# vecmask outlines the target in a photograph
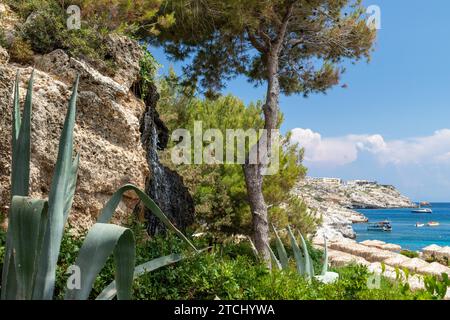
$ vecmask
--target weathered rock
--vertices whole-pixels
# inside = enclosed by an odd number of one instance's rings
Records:
[[[128,38],[114,34],[107,35],[106,44],[110,56],[114,61],[117,70],[112,78],[126,88],[130,88],[136,80],[140,70],[140,62],[143,56],[143,53],[138,43]]]
[[[145,104],[130,91],[132,80],[138,79],[140,56],[136,53],[130,56],[128,60],[121,60],[116,63],[118,73],[127,75],[126,79],[122,76],[117,77],[122,83],[102,74],[85,62],[69,57],[63,50],[56,50],[52,53],[37,58],[33,102],[31,178],[31,192],[34,197],[47,197],[57,154],[59,138],[73,82],[78,74],[80,82],[75,131],[75,150],[81,157],[78,184],[74,202],[74,210],[70,217],[73,226],[81,230],[90,226],[105,203],[117,188],[126,183],[132,183],[145,189],[145,182],[149,175],[146,154],[141,144],[140,120],[145,110]],[[21,99],[23,100],[27,81],[31,72],[31,67],[20,67],[0,62],[0,210],[5,212],[9,203],[10,175],[10,142],[12,99],[12,90],[16,71],[20,72]],[[119,207],[116,221],[119,222],[128,217],[136,206],[137,198],[131,193],[125,195],[124,200]],[[124,55],[140,46],[136,43],[127,42],[127,51]],[[114,41],[126,42],[115,36],[108,44],[112,47]],[[119,52],[122,45],[117,45],[114,56],[120,56]]]
[[[0,0],[0,31],[3,35],[8,43],[12,43],[14,36],[15,38],[15,30],[19,20],[16,14],[12,11],[10,9],[8,5],[4,4],[2,0]]]
[[[109,99],[114,100],[117,98],[126,96],[129,93],[131,85],[128,87],[120,84],[113,79],[102,74],[85,62],[69,57],[62,49],[58,49],[48,54],[43,56],[36,61],[36,67],[43,71],[53,74],[56,77],[67,82],[73,82],[78,74],[80,77],[80,90],[84,91],[92,92],[102,99]],[[132,73],[130,70],[130,77],[137,78],[137,73]]]
[[[78,106],[75,133],[75,149],[81,156],[78,184],[74,201],[74,209],[70,217],[73,226],[81,230],[90,226],[105,203],[117,188],[126,183],[132,183],[143,189],[147,186],[147,191],[181,230],[193,221],[193,201],[179,176],[159,163],[157,151],[167,146],[168,132],[155,110],[156,103],[159,97],[156,90],[146,95],[147,102],[143,102],[135,89],[135,84],[139,83],[140,63],[143,56],[139,43],[119,35],[109,35],[105,43],[110,54],[107,58],[114,62],[114,74],[107,73],[97,62],[90,62],[71,57],[60,48],[42,56],[35,56],[36,73],[35,77],[32,128],[31,192],[33,197],[47,197],[57,154],[58,142],[73,81],[78,75],[80,79]],[[20,71],[21,100],[24,99],[26,83],[31,73],[31,67],[8,64],[8,56],[0,47],[0,211],[6,211],[9,203],[11,149],[10,145],[12,90],[16,72]],[[0,29],[13,37],[20,23],[16,15],[3,3],[0,8]],[[131,193],[125,195],[124,201],[120,204],[116,221],[120,222],[136,209],[137,197]],[[156,231],[158,224],[148,212],[149,230]],[[36,17],[31,15],[26,23],[30,23]]]
[[[7,49],[5,49],[0,46],[0,65],[3,64],[7,64],[9,61],[9,55],[7,51],[5,50]]]
[[[130,93],[116,97],[113,99],[100,95],[99,87],[107,87],[110,82],[103,82],[95,85],[92,81],[88,86],[85,81],[93,78],[96,74],[90,77],[85,73],[80,87],[75,132],[75,150],[81,157],[77,190],[74,202],[74,209],[71,219],[74,226],[80,228],[88,227],[93,221],[106,201],[118,187],[126,183],[133,183],[143,188],[148,172],[145,153],[140,142],[139,119],[144,110],[144,104]],[[37,70],[35,76],[34,94],[33,99],[31,187],[32,195],[36,197],[47,197],[58,150],[58,142],[72,85],[72,78],[66,75],[73,71],[68,67],[65,74],[57,76]],[[0,163],[1,205],[3,209],[8,205],[9,195],[11,108],[11,94],[15,75],[18,69],[21,75],[22,98],[25,93],[25,84],[31,72],[31,68],[21,68],[7,65],[0,67],[0,146],[1,158]],[[126,197],[120,208],[118,215],[120,220],[129,214],[136,205],[136,198]]]

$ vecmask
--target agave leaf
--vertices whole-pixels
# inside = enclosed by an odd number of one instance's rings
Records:
[[[17,283],[17,277],[15,269],[14,255],[10,255],[7,261],[5,258],[4,262],[2,279],[1,294],[1,300],[17,300],[17,290],[18,292]],[[8,265],[4,264],[8,262]]]
[[[119,190],[117,190],[108,202],[104,207],[98,219],[98,223],[109,223],[114,213],[122,198],[124,193],[128,191],[134,191],[147,208],[151,210],[154,215],[170,230],[174,232],[190,246],[195,252],[199,252],[192,242],[188,240],[186,236],[171,223],[171,222],[156,204],[147,194],[135,186],[130,184],[122,186]]]
[[[250,244],[252,251],[256,258],[257,259],[259,260],[260,256],[257,249],[256,248],[255,244],[253,242],[249,236],[247,236],[247,238],[250,243]]]
[[[288,269],[289,265],[289,261],[287,253],[282,241],[274,225],[272,225],[276,238],[276,244],[278,255],[280,260],[278,261],[280,262],[283,269]]]
[[[67,221],[67,219],[71,209],[75,192],[76,188],[77,179],[78,173],[78,169],[80,157],[77,155],[74,160],[71,169],[68,180],[68,183],[66,187],[65,197],[64,216],[64,225]]]
[[[308,279],[310,279],[314,277],[314,273],[312,260],[310,257],[306,243],[305,239],[304,238],[300,232],[299,232],[302,244],[303,251],[305,259],[305,271]]]
[[[12,201],[10,216],[9,232],[11,232],[13,241],[13,250],[15,258],[15,270],[17,277],[17,290],[16,299],[23,299],[27,300],[31,299],[33,290],[39,254],[43,239],[44,229],[47,217],[47,213],[48,205],[46,201],[42,200],[35,200],[24,197],[15,196]]]
[[[291,230],[290,226],[287,227],[289,238],[290,236],[291,244],[296,262],[297,268],[297,270],[300,275],[304,275],[306,271],[305,266],[305,260],[296,240],[294,235]]]
[[[19,135],[21,124],[20,98],[20,92],[19,87],[20,75],[17,71],[14,87],[13,111],[12,117],[13,121],[12,132],[12,141],[13,155],[18,153],[15,152],[16,145]]]
[[[24,116],[21,120],[20,103],[19,80],[19,73],[16,75],[13,104],[13,113],[12,117],[13,121],[12,130],[12,153],[11,188],[11,199],[15,196],[28,196],[29,190],[30,162],[31,119],[32,99],[32,91],[34,75],[33,71],[29,81],[26,99],[24,107]],[[9,270],[15,264],[11,262],[12,252],[12,236],[8,231],[6,242],[5,255],[3,263],[2,278],[2,287],[1,298],[4,299],[8,297],[16,286],[15,272]],[[14,283],[8,284],[11,280]]]
[[[134,270],[133,279],[135,279],[144,274],[175,263],[180,261],[185,258],[179,254],[171,254],[171,255],[160,257],[137,266]],[[117,282],[113,281],[99,294],[96,300],[111,300],[117,295],[116,283]]]
[[[18,87],[19,78],[17,74],[15,86],[14,100],[12,144],[12,161],[11,184],[11,196],[28,196],[29,190],[30,163],[31,129],[31,116],[34,75],[34,70],[29,80],[27,93],[24,108],[23,118],[21,119],[19,103],[19,85]]]
[[[277,267],[278,270],[282,270],[283,269],[281,264],[279,260],[277,258],[275,254],[269,244],[267,244],[268,249],[271,257],[273,261]]]
[[[326,237],[324,235],[324,262],[322,271],[321,275],[324,276],[327,274],[328,270],[328,262],[329,264],[328,253]]]
[[[115,281],[117,284],[117,291],[118,299],[125,300],[131,299],[132,284],[135,259],[135,242],[133,232],[126,228],[111,224],[96,223],[89,232],[81,248],[75,263],[80,269],[81,281],[80,289],[67,289],[65,297],[66,300],[84,300],[88,299],[96,277],[104,266],[109,256],[114,252],[115,269]]]
[[[75,122],[77,93],[79,77],[76,78],[73,90],[60,139],[58,155],[51,187],[49,195],[49,208],[48,213],[49,219],[46,230],[45,235],[42,253],[40,259],[36,285],[33,296],[34,299],[43,300],[50,300],[53,296],[56,273],[56,268],[65,222],[66,194],[73,179],[72,173],[73,161],[73,134]]]

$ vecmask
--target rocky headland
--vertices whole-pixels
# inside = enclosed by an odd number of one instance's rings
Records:
[[[402,194],[393,186],[380,184],[376,182],[361,180],[345,181],[335,178],[315,178],[307,177],[299,182],[293,191],[294,195],[300,197],[317,217],[320,217],[322,221],[316,234],[320,240],[325,236],[329,239],[342,239],[347,238],[354,239],[356,235],[352,227],[353,223],[362,223],[367,222],[367,218],[354,209],[399,208],[416,206],[412,201]]]

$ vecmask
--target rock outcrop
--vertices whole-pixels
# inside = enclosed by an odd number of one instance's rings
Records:
[[[77,190],[74,202],[74,212],[71,216],[73,226],[83,228],[89,226],[95,218],[106,201],[119,186],[125,183],[133,183],[143,188],[149,172],[146,160],[146,153],[140,141],[139,120],[145,109],[144,104],[131,93],[129,89],[107,77],[101,75],[84,63],[68,56],[63,51],[59,50],[37,60],[33,97],[31,183],[32,195],[36,197],[47,197],[57,154],[58,142],[73,81],[77,73],[81,76],[75,134],[75,150],[81,157]],[[11,94],[16,73],[20,72],[21,99],[23,99],[26,89],[26,83],[32,71],[31,67],[5,64],[0,66],[0,148],[1,152],[0,169],[0,189],[1,206],[4,210],[9,203],[10,163]],[[134,208],[137,200],[130,194],[122,204],[118,217],[126,217]]]
[[[363,208],[386,208],[415,207],[414,203],[406,197],[400,194],[393,186],[381,185],[375,182],[363,181],[354,181],[344,182],[339,179],[321,178],[312,178],[308,177],[298,183],[294,189],[293,194],[303,199],[310,209],[314,211],[318,217],[322,217],[322,224],[318,230],[316,236],[321,240],[325,235],[328,239],[343,238],[355,238],[356,235],[352,227],[352,223],[360,223],[367,222],[367,218],[363,215],[353,210]]]
[[[335,267],[340,267],[352,264],[357,264],[366,266],[371,273],[382,276],[395,283],[401,282],[409,284],[411,290],[425,290],[425,285],[424,276],[430,275],[434,276],[441,277],[443,273],[450,274],[450,268],[445,265],[435,262],[429,263],[420,258],[409,258],[397,252],[401,250],[401,247],[375,240],[358,243],[354,240],[346,239],[337,241],[330,241],[327,246],[328,250],[328,258],[331,265]],[[316,238],[314,246],[323,250],[323,243]],[[445,297],[446,301],[450,299],[450,287]],[[376,281],[370,285],[375,287],[380,283]],[[434,250],[437,248],[430,246],[429,250]],[[389,250],[394,248],[395,246],[396,250]],[[406,269],[408,274],[404,274]]]
[[[182,229],[193,220],[193,210],[192,201],[179,176],[174,172],[169,172],[159,164],[156,146],[167,143],[154,127],[163,127],[159,118],[152,113],[158,98],[156,90],[151,96],[152,102],[148,105],[138,97],[132,89],[134,84],[139,81],[140,63],[143,53],[138,43],[125,37],[111,34],[106,42],[110,56],[114,60],[115,68],[114,76],[103,74],[87,62],[67,55],[63,50],[57,50],[42,56],[35,56],[35,76],[33,96],[31,180],[31,193],[33,197],[47,197],[57,154],[59,137],[71,92],[74,79],[79,75],[80,81],[75,132],[75,151],[81,155],[78,183],[70,222],[76,229],[84,229],[92,224],[104,204],[119,187],[126,183],[132,183],[143,189],[153,181],[170,184],[174,192],[169,195],[165,187],[157,185],[166,196],[154,200],[171,216],[174,223]],[[29,66],[9,63],[7,51],[0,47],[0,213],[7,212],[10,196],[10,185],[12,92],[15,77],[19,71],[20,77],[21,101],[23,102],[26,91],[26,85],[33,68]],[[119,207],[115,222],[120,223],[129,217],[139,202],[133,193],[127,193]],[[6,5],[0,5],[0,26],[12,34],[17,21]]]

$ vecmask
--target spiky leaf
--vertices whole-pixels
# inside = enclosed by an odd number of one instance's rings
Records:
[[[270,246],[270,245],[267,244],[268,249],[273,262],[274,262],[278,270],[282,270],[283,269],[281,264],[279,260],[277,258],[275,254]]]
[[[329,264],[328,257],[328,253],[326,237],[324,237],[324,261],[321,275],[324,276],[327,274],[328,270],[328,262]]]
[[[305,260],[296,240],[294,235],[290,227],[290,226],[287,227],[289,238],[290,236],[291,244],[296,262],[297,270],[300,275],[305,275],[306,270],[305,269]]]
[[[49,208],[48,213],[49,217],[44,240],[43,250],[40,259],[36,287],[34,291],[34,299],[45,300],[50,300],[53,296],[56,273],[56,268],[65,222],[66,197],[69,187],[73,180],[73,176],[72,172],[73,166],[73,136],[75,121],[77,93],[79,78],[77,77],[74,86],[73,91],[59,143],[59,150],[49,196]]]
[[[117,291],[118,299],[125,300],[131,299],[132,284],[135,259],[135,243],[134,236],[131,230],[116,225],[110,224],[97,223],[90,230],[81,248],[75,263],[80,269],[81,277],[81,284],[80,289],[68,289],[65,296],[65,300],[83,300],[88,299],[90,293],[96,277],[104,266],[109,256],[114,252],[115,270],[115,281],[117,285]]]
[[[16,299],[24,299],[28,300],[32,298],[39,255],[43,240],[43,236],[47,219],[47,213],[48,205],[46,201],[42,200],[35,200],[24,197],[15,196],[12,201],[10,216],[10,222],[8,232],[12,234],[12,239],[15,264],[15,272],[17,276],[17,290]]]
[[[281,263],[282,268],[286,270],[287,269],[289,268],[289,261],[287,253],[282,241],[274,225],[272,225],[275,235],[276,246],[279,258],[279,262]]]
[[[135,268],[134,271],[133,278],[135,279],[140,276],[146,273],[151,272],[158,269],[175,263],[180,261],[185,258],[179,254],[171,254],[171,255],[160,257],[140,265]],[[95,300],[111,300],[115,297],[117,293],[116,283],[117,282],[113,281],[106,287],[104,289],[98,296]]]
[[[120,202],[122,198],[124,193],[128,191],[134,191],[139,198],[148,209],[170,230],[174,232],[192,248],[195,252],[199,252],[192,242],[188,240],[186,236],[171,223],[171,222],[156,204],[148,195],[134,185],[128,184],[123,186],[118,190],[116,191],[108,202],[104,207],[98,219],[98,223],[108,223],[111,219]]]

